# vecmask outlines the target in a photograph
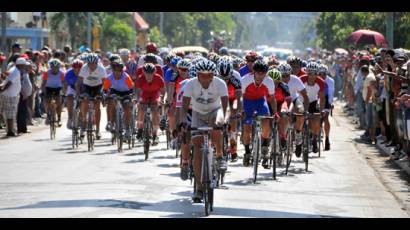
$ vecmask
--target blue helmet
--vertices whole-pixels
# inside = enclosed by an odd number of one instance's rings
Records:
[[[176,66],[181,59],[182,61],[182,58],[178,56],[172,58],[170,63],[172,66]]]

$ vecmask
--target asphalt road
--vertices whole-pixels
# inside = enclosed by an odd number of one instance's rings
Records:
[[[180,176],[179,162],[173,150],[166,150],[165,135],[160,135],[160,144],[152,148],[149,161],[144,161],[141,144],[131,150],[126,149],[123,153],[117,153],[116,148],[110,144],[109,134],[104,131],[102,140],[96,141],[96,149],[92,152],[87,152],[85,143],[77,150],[71,150],[71,132],[64,127],[57,129],[56,140],[50,140],[48,127],[40,126],[31,133],[19,137],[0,140],[0,217],[204,217],[203,204],[191,204],[192,187],[189,181],[181,181]],[[354,138],[359,134],[352,129],[346,117],[336,110],[331,120],[332,127],[331,136],[332,149],[323,153],[319,159],[316,154],[311,154],[309,172],[304,172],[304,163],[295,157],[288,176],[281,173],[285,169],[280,168],[277,182],[272,179],[270,170],[260,169],[258,184],[251,183],[252,167],[242,167],[242,159],[235,163],[230,163],[223,187],[215,190],[214,210],[210,217],[303,217],[409,217],[408,204],[410,200],[408,179],[380,172],[380,165],[370,162],[365,153],[376,153],[378,149],[355,143]],[[238,155],[243,156],[242,146]],[[103,117],[102,128],[106,125]]]

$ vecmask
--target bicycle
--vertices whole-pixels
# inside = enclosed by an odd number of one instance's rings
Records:
[[[222,137],[223,139],[222,144],[223,158],[228,161],[230,153],[228,152],[229,142],[228,133],[228,129],[229,125],[228,124],[224,124],[222,128],[217,128],[218,130],[222,129],[223,133]],[[224,179],[226,170],[220,171],[216,170],[216,179],[217,177],[216,183],[216,187],[218,187],[224,183]]]
[[[125,140],[124,139],[124,110],[122,104],[122,100],[129,96],[121,97],[114,94],[110,96],[115,102],[115,109],[116,113],[115,117],[115,125],[114,123],[115,129],[115,136],[117,144],[117,148],[118,152],[123,152],[123,144]],[[124,100],[125,103],[129,101],[130,100]],[[131,142],[129,139],[129,143]]]
[[[74,99],[73,101],[73,105],[72,124],[72,147],[73,149],[78,148],[79,144],[79,142],[82,142],[79,132],[79,120],[80,114],[79,103],[77,99]]]
[[[130,149],[135,147],[136,135],[135,137],[136,133],[137,127],[136,129],[135,121],[137,120],[138,108],[137,104],[138,100],[136,98],[132,98],[132,107],[131,124],[131,131],[130,136],[131,134],[131,147],[129,147]]]
[[[320,131],[317,139],[318,143],[318,157],[322,156],[321,155],[322,150],[324,145],[323,136],[323,126],[324,118],[321,113],[320,118]]]
[[[94,146],[95,138],[94,131],[96,131],[94,127],[94,120],[95,112],[94,105],[94,101],[101,98],[100,96],[95,96],[97,97],[88,97],[88,108],[86,117],[87,123],[86,129],[88,146],[88,151],[92,151],[94,150]]]
[[[214,128],[207,126],[203,126],[205,127],[193,128],[191,130],[197,130],[202,133],[204,141],[201,148],[202,159],[201,166],[202,171],[201,176],[201,183],[203,188],[205,209],[205,215],[207,216],[213,211],[214,191],[216,180],[215,160],[213,148],[209,140],[210,132]]]
[[[292,160],[292,157],[294,150],[295,133],[294,122],[291,122],[288,126],[286,132],[287,147],[286,156],[285,175],[289,174],[288,173],[288,170]],[[294,113],[290,113],[290,120],[293,121],[295,120],[296,116]]]
[[[270,160],[269,164],[271,168],[272,166],[273,172],[272,171],[273,179],[276,180],[276,169],[278,162],[278,157],[279,155],[277,150],[278,148],[280,149],[278,145],[279,141],[278,138],[279,138],[277,126],[278,119],[275,116],[272,126],[272,132],[271,137],[272,141],[271,146]]]
[[[49,105],[48,115],[50,130],[50,138],[51,140],[55,139],[56,133],[56,126],[57,128],[56,121],[57,123],[56,114],[56,99],[53,97],[56,95],[53,95],[49,98],[51,99]]]
[[[251,160],[253,167],[253,183],[256,183],[257,179],[258,164],[259,164],[261,152],[262,145],[261,132],[262,128],[261,127],[261,123],[262,119],[273,119],[273,117],[267,116],[255,116],[253,117],[252,126],[252,135],[252,153]]]
[[[145,160],[147,160],[149,155],[150,141],[152,132],[153,132],[151,116],[151,107],[148,105],[150,104],[147,104],[143,106],[147,108],[142,110],[145,110],[144,119],[143,139],[143,143],[144,149]]]

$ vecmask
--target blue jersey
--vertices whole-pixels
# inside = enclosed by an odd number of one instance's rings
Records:
[[[247,74],[251,72],[250,71],[247,65],[244,66],[239,69],[239,72],[241,76],[242,77]]]
[[[75,85],[78,78],[78,76],[74,73],[73,69],[69,69],[66,73],[64,81],[73,89],[75,89]]]
[[[179,74],[177,73],[179,72],[173,72],[175,71],[171,68],[169,68],[165,73],[165,74],[164,78],[165,82],[175,82],[177,79]]]
[[[167,73],[166,72],[169,68],[169,66],[167,65],[163,65],[162,67],[163,73]]]

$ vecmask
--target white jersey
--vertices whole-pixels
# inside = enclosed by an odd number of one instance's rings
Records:
[[[192,106],[192,110],[197,112],[201,114],[207,114],[221,108],[221,102],[220,98],[224,96],[228,96],[228,90],[226,84],[223,80],[215,76],[207,89],[204,89],[200,83],[197,77],[192,79],[185,84],[184,97],[191,97]]]
[[[88,66],[88,64],[85,64],[81,69],[79,75],[81,77],[83,77],[83,83],[88,86],[94,87],[95,86],[102,85],[102,79],[106,78],[107,77],[106,70],[103,65],[98,64],[96,69],[95,70],[91,72]]]
[[[139,67],[145,64],[144,57],[145,59],[145,55],[142,55],[138,60],[138,64],[137,62],[138,67]],[[161,57],[157,55],[155,55],[157,61],[157,65],[158,64],[161,66],[163,66],[163,61]]]
[[[300,79],[300,78],[294,75],[291,75],[290,78],[289,82],[287,83],[292,99],[292,101],[299,97],[299,92],[305,89],[305,85],[303,83]]]
[[[183,106],[183,99],[186,83],[190,80],[192,79],[186,79],[184,80],[179,83],[180,85],[179,91],[176,98],[176,108],[182,108]],[[191,100],[190,107],[192,106],[192,102]]]

